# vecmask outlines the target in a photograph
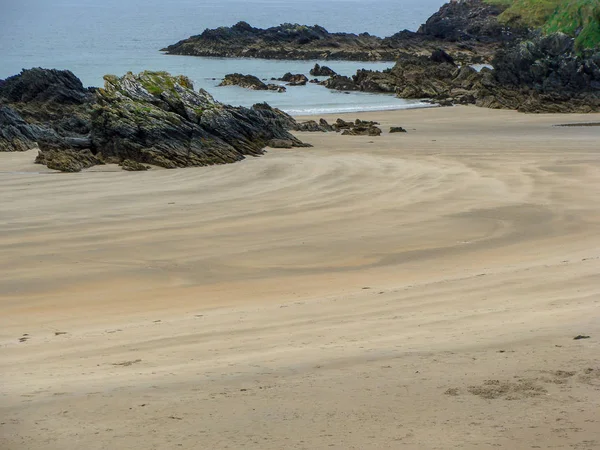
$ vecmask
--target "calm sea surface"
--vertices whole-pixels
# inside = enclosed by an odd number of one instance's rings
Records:
[[[286,22],[323,26],[330,31],[367,32],[380,36],[387,36],[403,29],[414,30],[443,4],[445,0],[307,0],[300,2],[285,0],[53,0],[0,0],[0,79],[16,74],[23,68],[40,67],[72,70],[87,86],[102,86],[102,75],[109,73],[121,75],[128,71],[161,70],[189,76],[198,88],[205,88],[219,100],[230,104],[247,106],[257,102],[266,101],[294,114],[313,114],[348,111],[392,109],[421,106],[418,102],[408,102],[391,96],[355,93],[348,94],[330,91],[320,86],[290,87],[286,93],[248,91],[237,87],[216,87],[221,77],[230,72],[250,73],[263,78],[278,77],[289,71],[295,73],[307,73],[315,61],[310,62],[207,58],[163,55],[159,49],[209,28],[232,25],[242,19],[257,27],[267,27]],[[392,65],[387,63],[324,62],[340,73],[350,76],[359,68],[383,69]]]

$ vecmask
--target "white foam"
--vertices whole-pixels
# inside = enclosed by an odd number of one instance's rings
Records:
[[[398,110],[415,109],[436,107],[439,105],[423,102],[416,102],[412,103],[392,104],[387,105],[383,104],[367,105],[363,105],[341,106],[339,105],[328,107],[286,108],[282,108],[285,112],[291,115],[315,115],[341,113],[361,112],[382,111]]]

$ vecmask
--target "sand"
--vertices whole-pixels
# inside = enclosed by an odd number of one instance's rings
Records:
[[[552,127],[556,124],[598,122],[600,115],[530,115],[465,107],[451,108],[347,115],[341,117],[380,120],[385,131],[392,125],[405,126],[407,133],[358,138],[331,133],[299,133],[313,148],[268,151],[268,155],[225,166],[130,173],[100,166],[81,174],[58,174],[32,163],[35,152],[0,155],[0,450],[75,449],[461,449],[600,448],[600,127]]]

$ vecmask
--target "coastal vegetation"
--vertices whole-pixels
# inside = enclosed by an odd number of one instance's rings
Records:
[[[600,47],[600,2],[594,0],[484,0],[488,3],[506,7],[505,11],[497,19],[502,23],[515,26],[522,26],[530,28],[538,28],[547,34],[561,32],[575,38],[575,45],[578,50]]]

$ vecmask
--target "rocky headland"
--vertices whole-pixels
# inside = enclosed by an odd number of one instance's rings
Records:
[[[164,72],[129,73],[122,77],[106,75],[104,89],[88,89],[69,71],[38,69],[24,70],[21,74],[8,78],[0,86],[0,151],[21,151],[38,147],[40,151],[36,161],[53,169],[69,172],[76,172],[92,166],[107,163],[118,163],[126,170],[146,170],[147,164],[168,168],[220,164],[238,161],[249,155],[258,157],[273,140],[284,141],[290,146],[308,146],[286,131],[296,125],[295,120],[286,114],[265,104],[258,104],[250,108],[228,106],[218,102],[205,90],[195,91],[190,80],[182,76],[172,76]]]
[[[246,57],[270,59],[311,60],[395,61],[403,52],[429,53],[441,46],[457,60],[466,63],[487,61],[500,43],[523,35],[526,29],[498,23],[498,17],[507,7],[501,4],[490,5],[482,0],[464,0],[448,3],[435,14],[416,32],[405,30],[384,38],[365,33],[332,33],[318,25],[310,26],[286,23],[266,29],[256,28],[245,22],[239,22],[233,26],[210,29],[162,49],[168,54],[216,57]]]

